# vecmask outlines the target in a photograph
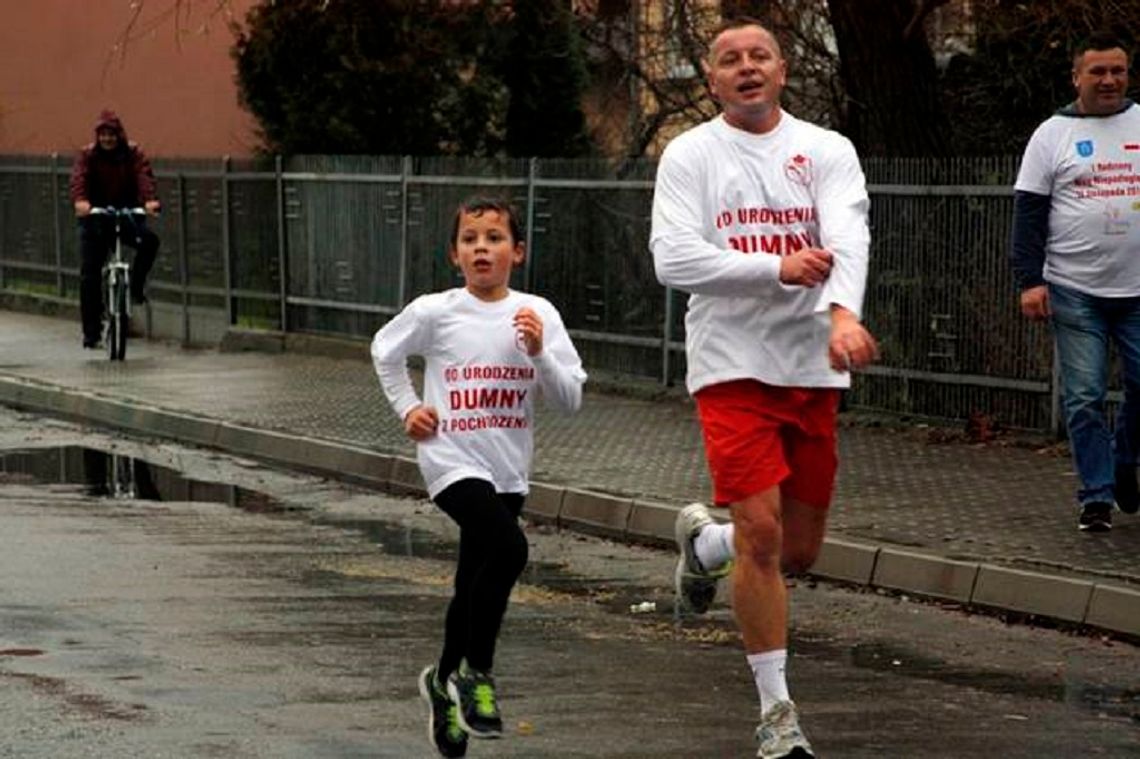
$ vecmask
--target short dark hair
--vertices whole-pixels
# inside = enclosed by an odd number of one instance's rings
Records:
[[[1129,48],[1120,36],[1109,30],[1098,30],[1081,39],[1074,48],[1072,57],[1073,65],[1077,65],[1081,57],[1088,51],[1104,51],[1118,48],[1124,51],[1130,63],[1133,56]]]
[[[764,30],[770,34],[780,48],[780,52],[782,56],[782,45],[777,35],[762,21],[756,17],[745,15],[736,15],[723,19],[713,30],[708,39],[706,56],[711,60],[712,46],[716,39],[722,34],[727,31],[753,26]]]
[[[525,242],[523,234],[523,226],[518,210],[509,199],[502,197],[480,196],[473,196],[461,202],[455,212],[450,239],[451,248],[457,247],[460,222],[464,214],[480,215],[486,212],[493,211],[507,216],[510,233],[514,244]]]

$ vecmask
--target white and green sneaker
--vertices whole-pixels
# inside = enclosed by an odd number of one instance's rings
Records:
[[[465,756],[469,738],[460,725],[458,715],[458,706],[449,696],[445,687],[437,682],[435,666],[427,666],[421,673],[418,679],[418,688],[422,698],[429,705],[428,736],[441,756],[453,759]]]
[[[469,669],[464,662],[460,669],[453,673],[447,683],[448,694],[458,707],[457,716],[459,724],[470,737],[483,739],[500,737],[502,733],[502,720],[498,707],[494,682],[490,673]]]
[[[675,540],[680,554],[675,571],[675,589],[680,607],[696,614],[705,614],[714,601],[717,590],[717,581],[728,574],[732,565],[730,561],[716,570],[707,570],[701,564],[696,554],[693,542],[702,529],[715,523],[705,504],[693,503],[681,508],[675,520]]]
[[[810,745],[799,726],[797,711],[793,702],[789,700],[777,701],[762,717],[761,721],[755,732],[755,739],[759,746],[757,757],[761,759],[814,759],[815,755]]]

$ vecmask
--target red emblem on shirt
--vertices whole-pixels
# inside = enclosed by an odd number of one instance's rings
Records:
[[[786,176],[791,180],[806,187],[810,187],[812,179],[812,162],[810,158],[801,154],[797,154],[786,162],[784,168]]]
[[[1127,143],[1122,146],[1125,151],[1140,151],[1140,143]]]

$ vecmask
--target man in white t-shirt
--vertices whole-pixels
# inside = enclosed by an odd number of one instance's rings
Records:
[[[837,467],[835,426],[840,391],[849,386],[849,370],[869,364],[877,355],[876,342],[860,322],[869,244],[865,182],[854,148],[845,137],[792,117],[779,106],[787,68],[776,38],[755,19],[739,19],[724,24],[714,37],[704,65],[709,86],[724,114],[678,136],[663,151],[656,180],[650,244],[659,281],[690,294],[686,318],[687,386],[697,403],[716,504],[730,507],[731,524],[715,524],[704,505],[692,504],[681,511],[675,525],[680,554],[676,573],[679,601],[699,613],[709,606],[719,577],[733,557],[733,606],[761,702],[758,757],[813,757],[786,686],[787,593],[782,571],[804,571],[814,562],[821,545]]]
[[[1080,480],[1078,528],[1083,531],[1106,532],[1111,528],[1114,502],[1126,513],[1135,513],[1140,505],[1137,483],[1137,451],[1140,435],[1140,107],[1126,98],[1130,58],[1119,39],[1098,32],[1075,49],[1072,74],[1077,99],[1042,123],[1028,141],[1015,187],[1014,220],[1010,255],[1019,292],[1021,311],[1028,319],[1052,322],[1059,362],[1065,416],[1074,463]],[[1117,343],[1125,389],[1114,432],[1110,432],[1105,410],[1110,341]]]

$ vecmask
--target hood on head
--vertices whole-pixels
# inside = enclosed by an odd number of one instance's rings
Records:
[[[109,109],[105,109],[100,113],[93,130],[97,133],[101,129],[111,128],[117,134],[121,144],[126,144],[126,134],[121,121],[115,112]]]

